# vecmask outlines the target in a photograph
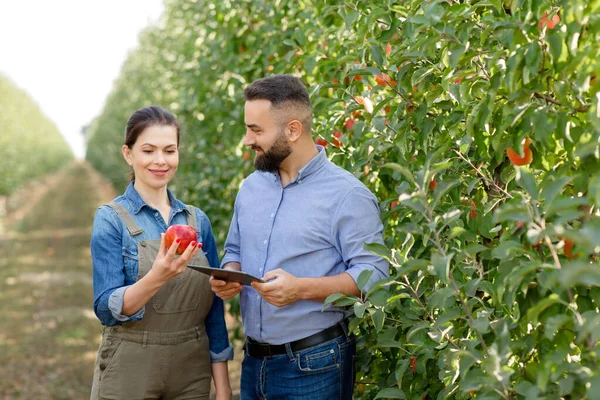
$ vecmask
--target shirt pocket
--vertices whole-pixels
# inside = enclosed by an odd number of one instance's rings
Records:
[[[138,268],[139,264],[139,260],[137,251],[134,251],[123,247],[122,252],[124,264],[124,270],[125,274],[133,280],[137,282]]]

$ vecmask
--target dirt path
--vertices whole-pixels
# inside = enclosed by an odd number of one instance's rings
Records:
[[[63,399],[68,400],[89,399],[93,367],[102,329],[93,312],[93,298],[89,241],[94,213],[98,206],[111,200],[115,195],[110,184],[84,162],[76,162],[58,173],[46,176],[5,200],[7,215],[0,215],[0,400],[23,399]],[[240,342],[236,347],[236,360],[229,365],[234,400],[238,398],[239,372],[241,359]],[[228,316],[228,327],[232,328],[236,322]]]
[[[0,235],[0,399],[88,399],[94,359],[101,332],[101,328],[92,311],[92,289],[89,244],[90,227],[96,207],[113,197],[112,189],[102,178],[83,163],[76,162],[64,170],[24,189],[11,198],[12,204],[2,222],[3,231]]]

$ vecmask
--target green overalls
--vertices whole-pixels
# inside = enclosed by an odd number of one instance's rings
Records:
[[[209,398],[211,378],[211,365],[208,338],[205,330],[204,321],[213,303],[213,294],[206,276],[186,267],[186,271],[164,284],[145,306],[145,312],[142,320],[125,323],[121,326],[105,327],[95,364],[91,400],[108,399],[135,400],[140,399],[166,399],[173,400]],[[138,240],[138,280],[144,277],[150,270],[159,250],[160,240]],[[118,213],[133,238],[143,232],[126,209],[116,203],[109,203],[110,207]],[[208,262],[203,252],[199,251],[189,264],[207,266]],[[187,224],[197,229],[196,214],[194,209],[188,205]]]

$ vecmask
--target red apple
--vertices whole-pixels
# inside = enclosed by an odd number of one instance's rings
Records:
[[[176,251],[176,254],[182,254],[187,248],[191,242],[197,242],[197,237],[196,230],[192,227],[188,225],[174,224],[169,227],[165,233],[165,241],[168,250],[175,240],[180,239],[179,245]]]

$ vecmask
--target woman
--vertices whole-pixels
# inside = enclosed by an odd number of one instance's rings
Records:
[[[167,187],[177,170],[179,159],[179,126],[173,115],[161,108],[153,106],[138,110],[128,119],[122,153],[133,172],[132,179],[124,194],[98,209],[95,217],[91,240],[94,292],[94,310],[101,323],[105,326],[95,365],[91,399],[208,399],[212,374],[218,399],[231,399],[231,392],[226,361],[233,358],[233,350],[227,337],[222,300],[212,294],[207,276],[185,267],[189,265],[219,266],[217,250],[209,220],[203,212],[176,199]],[[181,256],[174,255],[179,243],[174,242],[170,248],[166,248],[164,233],[169,225],[186,223],[197,228],[199,243],[192,242]]]

